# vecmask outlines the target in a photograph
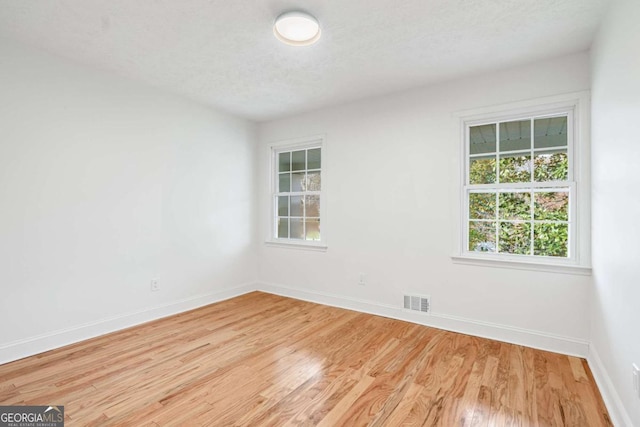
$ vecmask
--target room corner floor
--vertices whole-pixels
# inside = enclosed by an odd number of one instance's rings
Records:
[[[601,397],[585,360],[577,358],[435,329],[405,322],[257,292],[236,298],[0,366],[0,405],[65,405],[66,425],[167,425],[274,426],[299,425],[348,426],[380,425],[471,426],[611,426]]]

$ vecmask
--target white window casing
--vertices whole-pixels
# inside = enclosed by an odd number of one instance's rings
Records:
[[[454,114],[460,121],[461,136],[459,172],[457,179],[460,195],[453,209],[458,218],[454,242],[453,262],[458,263],[487,266],[549,271],[573,274],[590,274],[590,206],[589,183],[589,93],[585,91],[459,112]],[[534,125],[540,120],[566,117],[568,174],[565,180],[537,182],[535,176],[535,154],[551,154],[553,147],[535,147],[534,136]],[[547,224],[568,228],[568,254],[559,256],[547,256],[535,255],[534,228],[543,227]],[[569,200],[567,220],[538,220],[534,214],[535,196],[541,192],[560,194],[566,191]],[[525,224],[531,234],[529,252],[525,254],[500,253],[498,235],[500,227],[508,223],[514,226]],[[529,148],[518,148],[513,151],[501,151],[499,135],[501,124],[506,126],[520,120],[530,125],[531,139]],[[527,182],[500,183],[500,161],[505,153],[504,158],[520,155],[529,158],[531,179]],[[498,194],[512,195],[529,193],[530,212],[528,219],[500,218]],[[496,133],[494,151],[486,154],[470,153],[470,129],[478,130],[494,124]],[[474,159],[491,159],[495,156],[496,183],[475,184],[469,181],[470,161]],[[481,193],[490,199],[495,193],[495,213],[493,219],[470,219],[469,199],[471,193]],[[469,250],[469,224],[478,225],[484,222],[496,230],[495,249],[488,244],[476,250]],[[485,249],[494,252],[480,252]]]
[[[326,209],[326,145],[324,136],[313,136],[276,142],[269,144],[269,207],[267,234],[265,242],[267,246],[295,249],[323,251],[327,250]],[[304,166],[295,162],[294,156],[300,160],[304,157]],[[287,158],[290,163],[286,165]],[[316,208],[319,201],[319,209]]]

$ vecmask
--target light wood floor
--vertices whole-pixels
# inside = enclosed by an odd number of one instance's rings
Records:
[[[409,323],[255,292],[227,301],[0,366],[0,404],[65,405],[66,425],[113,425],[124,426],[159,425],[281,426],[300,425],[342,426],[394,426],[409,425],[442,426],[610,426],[608,415],[585,360],[430,328]]]

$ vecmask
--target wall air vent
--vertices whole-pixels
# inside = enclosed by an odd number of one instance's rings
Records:
[[[430,313],[430,297],[428,296],[404,295],[404,308],[408,310],[417,311],[424,313]]]

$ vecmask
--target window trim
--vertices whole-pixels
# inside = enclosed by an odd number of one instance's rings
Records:
[[[268,218],[267,235],[265,241],[265,245],[270,247],[317,251],[326,251],[327,247],[326,228],[326,161],[326,139],[324,135],[316,135],[312,136],[290,139],[275,142],[268,144],[268,165],[267,169],[269,176],[269,185],[268,194],[269,200],[267,204],[269,211]],[[321,166],[320,170],[321,178],[320,203],[321,239],[318,241],[313,241],[279,238],[275,234],[277,218],[276,211],[277,207],[274,203],[277,192],[277,169],[276,164],[277,157],[280,152],[293,151],[300,149],[308,149],[311,148],[321,148]]]
[[[589,169],[589,91],[583,91],[463,111],[452,114],[460,123],[460,148],[458,166],[459,170],[456,179],[459,194],[454,211],[457,216],[454,246],[453,263],[496,267],[546,271],[584,275],[591,275],[590,258],[590,218]],[[572,186],[574,199],[570,211],[570,249],[571,258],[562,258],[492,253],[481,253],[469,251],[466,246],[468,230],[467,218],[468,210],[466,194],[473,186],[467,185],[467,173],[469,164],[468,141],[468,130],[470,126],[486,123],[495,123],[533,117],[537,115],[551,116],[569,112],[572,136],[567,147],[568,155],[572,162],[567,181],[563,181],[564,187]],[[536,189],[532,186],[523,184],[522,187]],[[519,184],[509,184],[514,189]]]

